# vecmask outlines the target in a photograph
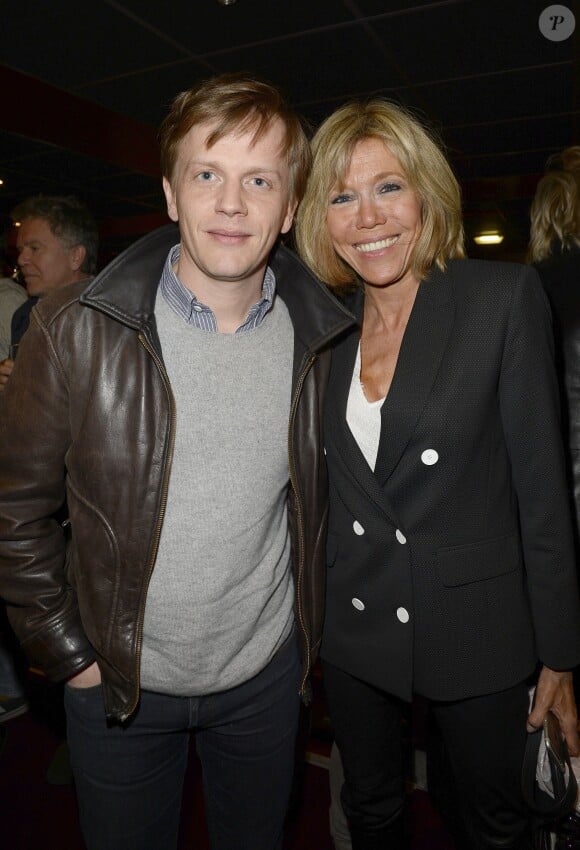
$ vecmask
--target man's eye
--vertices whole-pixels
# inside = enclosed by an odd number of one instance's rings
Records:
[[[260,187],[267,187],[270,185],[269,183],[265,178],[261,177],[254,177],[252,182],[255,186]]]
[[[204,172],[200,172],[197,176],[197,179],[201,181],[202,182],[206,182],[212,179],[213,175],[213,173],[209,171],[202,171]]]

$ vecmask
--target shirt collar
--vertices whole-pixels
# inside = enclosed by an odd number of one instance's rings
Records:
[[[160,289],[165,301],[185,322],[205,331],[217,332],[217,321],[211,308],[199,301],[196,297],[179,279],[173,268],[177,266],[180,255],[180,244],[176,244],[169,252],[162,273],[160,281]],[[262,287],[261,299],[249,308],[248,314],[245,320],[235,333],[247,331],[255,328],[261,323],[273,304],[276,287],[276,280],[272,269],[268,266],[266,270]]]

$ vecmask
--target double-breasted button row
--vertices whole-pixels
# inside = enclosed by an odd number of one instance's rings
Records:
[[[409,622],[410,618],[409,612],[404,606],[399,606],[396,610],[396,616],[400,623],[405,624]],[[358,597],[353,597],[351,601],[352,605],[357,611],[362,612],[366,609],[365,603]],[[361,536],[365,534],[365,530],[361,523],[357,520],[355,520],[352,527],[354,532],[357,536]],[[407,538],[400,529],[396,529],[395,534],[396,540],[402,545],[407,544]]]
[[[404,624],[408,623],[410,619],[410,615],[408,610],[404,606],[399,606],[396,610],[396,616],[400,623]],[[365,604],[362,600],[357,597],[353,597],[351,601],[354,608],[358,611],[363,612],[366,608]]]
[[[358,520],[355,520],[352,527],[354,532],[357,536],[361,536],[365,534],[365,529]],[[396,529],[395,536],[398,542],[402,545],[407,544],[407,539],[403,532],[399,529]]]
[[[427,448],[421,454],[421,460],[424,465],[429,466],[435,465],[439,460],[439,454],[434,448]],[[405,607],[399,606],[396,610],[396,616],[401,624],[407,624],[410,620],[410,613]],[[365,603],[357,597],[353,597],[351,601],[354,608],[358,611],[363,612],[366,608]],[[355,520],[353,523],[353,531],[357,536],[361,536],[365,534],[365,529],[359,521]],[[408,542],[405,535],[398,527],[395,532],[395,538],[399,544],[404,545]]]

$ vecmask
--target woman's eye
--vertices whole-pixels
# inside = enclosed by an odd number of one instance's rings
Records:
[[[340,194],[335,196],[331,199],[330,203],[333,205],[338,205],[343,204],[351,200],[351,196],[345,193]]]
[[[396,191],[401,189],[400,184],[396,183],[388,182],[381,185],[379,190],[380,194],[390,193],[391,192]]]

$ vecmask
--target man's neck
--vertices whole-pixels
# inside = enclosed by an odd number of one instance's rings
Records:
[[[251,307],[261,299],[265,269],[255,273],[252,277],[241,280],[216,280],[203,275],[197,276],[195,280],[189,282],[180,275],[179,262],[175,272],[183,284],[191,291],[199,302],[204,304],[211,309],[215,317],[219,333],[233,334],[244,323]]]

